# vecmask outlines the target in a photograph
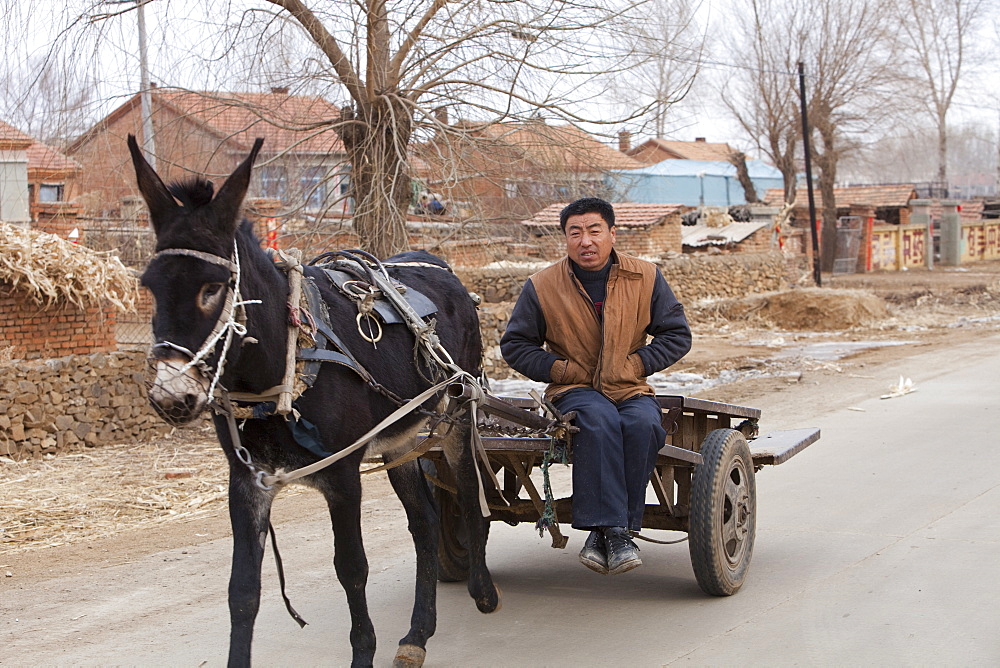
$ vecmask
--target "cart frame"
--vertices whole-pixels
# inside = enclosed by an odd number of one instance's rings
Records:
[[[780,465],[820,438],[820,429],[812,428],[777,431],[758,437],[759,409],[676,395],[658,395],[666,437],[650,479],[657,502],[646,504],[642,528],[685,532],[689,534],[692,562],[699,584],[708,594],[731,595],[742,585],[752,552],[756,526],[755,473],[766,465]],[[492,514],[486,520],[509,523],[536,522],[546,513],[546,500],[531,476],[553,446],[551,434],[565,435],[573,415],[561,416],[540,406],[537,399],[487,396],[480,409],[497,424],[525,427],[544,433],[545,437],[511,436],[481,436],[485,451],[500,487],[487,483],[486,497]],[[464,579],[467,562],[456,502],[450,490],[455,489],[453,476],[439,448],[432,448],[423,455],[441,512],[441,580],[451,581]],[[556,521],[548,526],[553,547],[564,548],[568,542],[558,524],[572,521],[572,496],[551,499]],[[461,388],[451,393],[461,401]]]

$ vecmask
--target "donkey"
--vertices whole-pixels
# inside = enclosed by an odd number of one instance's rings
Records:
[[[262,247],[240,211],[263,139],[257,139],[250,153],[213,196],[214,186],[202,177],[166,186],[142,155],[132,134],[127,138],[139,189],[149,209],[157,250],[140,279],[154,297],[153,336],[155,341],[150,357],[156,373],[148,397],[161,416],[174,424],[189,423],[214,402],[214,390],[260,394],[283,383],[289,312],[289,279]],[[341,364],[323,363],[313,384],[294,403],[300,415],[317,427],[324,450],[333,453],[344,449],[399,407],[390,397],[415,397],[432,386],[414,359],[415,337],[405,325],[386,326],[377,348],[363,338],[356,323],[358,308],[326,280],[315,278],[333,330],[387,393]],[[231,623],[229,665],[250,665],[253,628],[260,601],[262,559],[275,489],[265,489],[253,471],[295,470],[319,458],[297,443],[286,419],[278,415],[246,420],[239,430],[230,429],[232,421],[217,413],[212,420],[229,464],[229,506],[234,544],[228,595]],[[335,571],[348,597],[353,665],[372,665],[377,643],[365,595],[368,569],[360,521],[361,487],[359,468],[366,451],[362,447],[329,467],[299,479],[324,494],[333,524]],[[401,639],[395,665],[422,665],[427,641],[435,631],[439,525],[436,506],[416,458],[388,470],[389,479],[404,508],[416,550],[416,587],[409,632]],[[473,375],[479,371],[482,345],[475,306],[469,294],[441,260],[421,251],[389,258],[405,265],[389,269],[393,278],[429,297],[436,307],[437,336],[456,364]],[[469,537],[469,591],[479,610],[487,614],[499,608],[499,593],[485,564],[485,522],[480,511],[478,479],[469,423],[454,421],[441,444],[458,482],[458,496]],[[427,413],[406,415],[367,444],[368,454],[380,454],[387,462],[413,449],[418,432],[427,419]],[[446,399],[435,396],[422,406],[441,409]],[[304,275],[317,278],[321,270],[307,265]],[[231,315],[243,309],[245,322],[234,322]],[[219,336],[221,326],[233,331]]]

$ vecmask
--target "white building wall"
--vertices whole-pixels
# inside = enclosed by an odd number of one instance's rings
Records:
[[[27,169],[28,165],[26,150],[0,150],[0,220],[7,222],[25,224],[30,223]]]

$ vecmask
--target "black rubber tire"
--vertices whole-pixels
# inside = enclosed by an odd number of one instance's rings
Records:
[[[699,585],[708,595],[728,596],[737,592],[745,580],[752,556],[756,527],[755,516],[756,506],[754,469],[750,450],[742,433],[732,429],[719,429],[711,432],[702,444],[701,453],[704,462],[694,468],[691,488],[689,534],[689,551],[694,572]]]
[[[438,580],[442,582],[458,582],[467,580],[469,571],[468,538],[468,531],[462,519],[459,506],[454,496],[446,490],[435,488],[434,493],[439,512],[440,531],[438,549],[439,566]]]
[[[469,571],[468,532],[456,496],[452,493],[428,481],[438,511],[439,527],[438,557],[439,561],[438,580],[442,582],[459,582],[467,580]],[[438,477],[447,483],[452,483],[449,467],[443,463],[438,464],[422,457],[421,466],[430,475]],[[489,522],[485,522],[485,529],[487,540],[489,533]]]

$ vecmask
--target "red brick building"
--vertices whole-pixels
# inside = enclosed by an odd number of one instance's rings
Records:
[[[218,185],[245,158],[257,136],[265,139],[248,196],[279,199],[285,211],[322,212],[346,207],[347,171],[343,146],[329,122],[339,119],[339,110],[321,97],[289,95],[286,89],[276,89],[269,93],[224,93],[156,89],[151,93],[156,169],[165,181],[182,180],[197,175],[206,175]],[[144,144],[139,94],[122,104],[68,147],[67,152],[83,167],[79,182],[80,201],[90,214],[118,212],[123,198],[137,193],[125,136],[132,133]]]
[[[483,221],[516,222],[533,215],[552,203],[569,201],[584,196],[611,196],[605,178],[610,170],[639,168],[641,164],[579,129],[568,125],[551,125],[540,119],[527,122],[477,124],[463,120],[453,126],[454,130],[416,148],[413,175],[420,180],[425,188],[442,195],[451,202],[453,211],[461,217],[475,217]]]
[[[887,185],[855,186],[835,188],[834,195],[839,216],[851,215],[851,206],[873,207],[875,219],[892,224],[909,224],[909,201],[918,198],[913,184]],[[799,188],[796,192],[794,219],[804,225],[808,220],[808,194],[806,188]],[[780,207],[784,202],[784,191],[779,189],[773,189],[766,192],[764,199],[767,204]],[[814,201],[817,213],[817,217],[821,216],[823,205],[822,195],[818,188],[814,188]]]
[[[82,172],[82,167],[78,162],[47,145],[39,142],[35,142],[27,149],[28,166],[29,208],[32,221],[38,221],[41,209],[50,209],[63,203],[72,201],[80,193],[78,180]]]
[[[616,242],[615,247],[625,253],[647,257],[658,257],[669,252],[682,253],[681,216],[692,208],[674,204],[615,203]],[[559,223],[559,214],[569,202],[562,202],[548,206],[529,219],[522,221],[522,225],[528,230],[534,242],[539,248],[539,256],[544,259],[555,260],[565,255],[565,238]]]
[[[664,160],[673,159],[680,159],[706,161],[719,161],[728,162],[730,157],[735,151],[726,143],[709,143],[703,138],[698,138],[692,142],[658,139],[650,139],[634,147],[629,148],[627,139],[622,135],[620,146],[626,154],[637,160],[644,166],[658,163]]]

